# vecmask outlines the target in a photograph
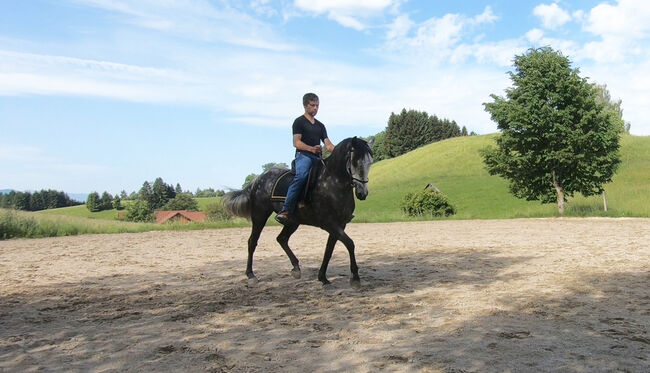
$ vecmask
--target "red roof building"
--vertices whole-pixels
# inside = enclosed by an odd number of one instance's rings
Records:
[[[179,223],[183,224],[191,222],[203,222],[206,217],[204,212],[193,212],[182,210],[165,211],[161,210],[162,211],[155,211],[156,219],[156,223],[161,224],[169,222],[172,223]]]

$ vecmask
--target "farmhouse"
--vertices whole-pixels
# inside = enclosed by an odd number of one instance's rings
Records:
[[[168,211],[161,210],[155,211],[156,219],[156,223],[161,224],[169,222],[173,223],[177,222],[183,224],[191,222],[200,222],[204,221],[206,217],[204,212],[192,212],[184,210],[176,210]]]

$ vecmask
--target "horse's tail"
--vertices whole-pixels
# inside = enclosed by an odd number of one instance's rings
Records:
[[[251,183],[247,187],[242,190],[234,190],[229,192],[223,197],[222,201],[226,210],[229,214],[249,219],[251,218]]]

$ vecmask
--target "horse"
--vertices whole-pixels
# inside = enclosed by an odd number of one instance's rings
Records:
[[[368,194],[368,176],[370,167],[373,161],[372,152],[366,141],[353,137],[341,141],[334,149],[329,157],[323,160],[324,165],[318,170],[316,183],[310,191],[308,204],[299,203],[289,222],[285,224],[276,239],[288,257],[293,267],[291,273],[294,278],[299,279],[301,275],[299,261],[288,245],[289,239],[301,224],[309,225],[321,228],[329,234],[322,263],[318,273],[318,280],[324,285],[329,284],[326,273],[336,242],[341,241],[349,252],[351,276],[350,282],[353,287],[361,285],[355,255],[355,246],[353,241],[344,231],[347,224],[352,220],[355,207],[354,194],[360,200],[365,200]],[[287,172],[287,169],[274,167],[261,174],[242,190],[229,191],[223,198],[224,207],[230,214],[246,218],[252,222],[252,228],[248,243],[248,256],[246,272],[249,283],[254,284],[258,281],[253,271],[253,256],[261,233],[269,217],[273,212],[278,213],[282,207],[282,201],[273,201],[271,197],[274,186],[279,177]]]

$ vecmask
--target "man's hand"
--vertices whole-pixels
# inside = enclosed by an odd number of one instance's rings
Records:
[[[316,154],[317,155],[321,153],[321,145],[317,145],[312,147],[312,153]]]

